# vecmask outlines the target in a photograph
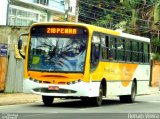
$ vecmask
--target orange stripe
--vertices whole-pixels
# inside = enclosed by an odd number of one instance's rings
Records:
[[[93,81],[97,81],[103,79],[101,78],[105,78],[107,80],[113,80],[117,81],[121,80],[122,85],[126,87],[127,86],[129,85],[130,81],[132,81],[132,78],[135,72],[138,65],[139,64],[134,64],[118,63],[114,63],[104,62],[100,62],[99,65],[95,71],[91,74],[92,78]],[[125,81],[126,79],[126,83]]]

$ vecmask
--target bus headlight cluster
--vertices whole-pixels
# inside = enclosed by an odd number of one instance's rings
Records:
[[[30,80],[37,83],[41,83],[43,82],[32,78],[31,76],[29,79]]]
[[[77,79],[79,80],[68,82],[66,83],[69,85],[78,83],[82,81],[82,79]]]

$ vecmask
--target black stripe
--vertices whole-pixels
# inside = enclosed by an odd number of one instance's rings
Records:
[[[108,82],[131,82],[133,80],[105,80]],[[150,81],[148,80],[137,80],[137,82],[142,81]],[[94,82],[102,82],[100,81],[91,81]]]

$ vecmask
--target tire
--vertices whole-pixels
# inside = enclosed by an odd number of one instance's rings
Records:
[[[97,97],[93,97],[90,99],[91,103],[95,106],[101,106],[102,104],[103,98],[102,100],[103,96],[103,89],[102,85],[100,85],[99,94],[99,96]]]
[[[136,90],[137,86],[136,88],[136,83],[133,81],[131,89],[131,95],[120,96],[120,101],[126,103],[131,103],[135,102]]]
[[[51,106],[53,103],[54,97],[50,96],[42,96],[42,100],[44,104],[44,105],[49,106]]]

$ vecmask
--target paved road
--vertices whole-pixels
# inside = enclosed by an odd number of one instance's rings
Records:
[[[139,117],[146,119],[153,119],[153,115],[154,116],[155,119],[160,119],[160,94],[153,94],[155,95],[151,95],[137,96],[136,101],[136,102],[132,104],[122,103],[117,99],[116,98],[112,100],[105,100],[103,101],[103,105],[100,107],[93,107],[89,104],[83,101],[79,100],[69,100],[65,101],[63,100],[59,102],[54,103],[52,106],[48,107],[44,106],[42,102],[39,102],[30,104],[12,105],[4,106],[0,106],[0,113],[2,113],[0,116],[4,118],[2,119],[7,119],[3,117],[16,117],[19,119],[51,119],[99,119],[112,119],[132,119],[141,118]],[[151,117],[152,116],[152,118],[146,118],[150,116]],[[148,115],[148,114],[152,114],[152,115]],[[136,118],[134,117],[137,116]],[[11,118],[6,118],[9,119]]]

